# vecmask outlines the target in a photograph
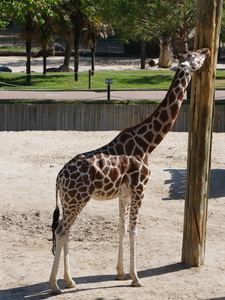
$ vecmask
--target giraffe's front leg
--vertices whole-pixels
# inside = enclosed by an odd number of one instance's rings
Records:
[[[65,239],[64,246],[64,278],[66,281],[66,287],[68,288],[72,288],[76,287],[76,283],[74,281],[71,276],[69,263],[69,259],[68,246],[69,234],[68,234]]]
[[[136,269],[136,243],[137,233],[136,229],[130,231],[130,274],[132,278],[132,283],[130,284],[134,287],[141,287],[142,285],[140,280],[138,277]]]
[[[142,285],[140,280],[138,277],[136,269],[136,249],[137,229],[137,225],[139,209],[141,205],[141,199],[139,199],[138,195],[136,195],[136,199],[133,199],[131,202],[130,215],[130,228],[129,232],[130,240],[130,273],[132,280],[132,281],[131,285],[135,287],[141,287]]]
[[[127,279],[124,272],[123,262],[124,242],[124,238],[127,232],[127,219],[129,211],[129,199],[124,199],[120,198],[119,201],[119,250],[118,255],[117,270],[117,274],[116,279],[121,280],[125,280]]]

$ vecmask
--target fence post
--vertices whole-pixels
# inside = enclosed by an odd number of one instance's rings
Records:
[[[113,79],[111,78],[107,78],[106,77],[105,82],[107,85],[107,100],[110,100],[110,86],[113,82]]]

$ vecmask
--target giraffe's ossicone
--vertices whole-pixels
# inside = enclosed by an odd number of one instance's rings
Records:
[[[136,271],[136,249],[137,227],[138,216],[144,194],[145,188],[150,174],[150,170],[148,164],[148,156],[162,140],[172,126],[179,112],[186,89],[193,73],[201,67],[206,57],[210,55],[209,49],[204,48],[199,50],[182,55],[179,55],[179,63],[172,83],[164,99],[157,108],[154,113],[142,122],[124,130],[117,135],[111,142],[95,150],[83,153],[76,156],[67,163],[65,165],[58,174],[56,182],[56,208],[52,227],[55,252],[55,256],[50,279],[52,293],[57,294],[61,292],[57,284],[56,279],[61,251],[64,247],[64,277],[68,287],[74,287],[75,283],[71,276],[69,266],[68,245],[68,241],[70,229],[76,218],[81,211],[91,198],[97,200],[107,200],[119,198],[119,250],[117,266],[117,274],[116,278],[122,280],[126,279],[123,266],[123,251],[124,237],[127,231],[127,221],[129,217],[130,255],[130,274],[132,278],[132,285],[137,287],[142,285]],[[58,194],[60,198],[62,207],[62,217],[59,223],[59,219]]]

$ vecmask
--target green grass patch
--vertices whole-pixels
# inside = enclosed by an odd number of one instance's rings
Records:
[[[105,78],[113,78],[113,84],[111,85],[111,89],[168,89],[174,76],[174,71],[166,70],[143,70],[137,69],[139,70],[101,71],[96,71],[94,76],[91,76],[91,89],[106,89]],[[38,89],[60,89],[64,90],[85,89],[89,89],[89,76],[88,72],[79,72],[79,79],[76,83],[74,80],[74,72],[62,73],[49,73],[45,76],[39,73],[32,73],[31,78],[31,82],[27,82],[25,73],[2,73],[0,75],[0,89]],[[225,88],[225,70],[217,70],[216,87],[218,88]]]
[[[225,70],[217,70],[216,75],[216,88],[225,88]]]
[[[105,78],[113,78],[113,84],[111,85],[111,89],[135,89],[140,88],[163,89],[167,89],[171,82],[175,72],[169,70],[163,71],[158,70],[154,71],[144,70],[125,70],[121,71],[96,71],[94,76],[91,76],[91,89],[106,89]],[[89,76],[88,72],[79,72],[79,79],[76,83],[74,80],[74,72],[69,72],[67,73],[49,73],[45,76],[34,72],[31,76],[31,82],[26,82],[26,73],[0,73],[0,88],[5,89],[76,89],[89,89]]]

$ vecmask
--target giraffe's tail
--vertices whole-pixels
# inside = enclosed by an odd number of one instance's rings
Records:
[[[53,255],[55,255],[56,243],[55,231],[57,228],[59,223],[59,219],[60,213],[58,205],[58,186],[56,183],[56,207],[53,214],[52,231],[52,239],[53,243],[52,250]]]
[[[58,205],[54,211],[53,215],[52,230],[52,239],[53,243],[52,250],[53,255],[55,255],[56,243],[55,231],[58,226],[59,222],[59,217],[60,213]]]

